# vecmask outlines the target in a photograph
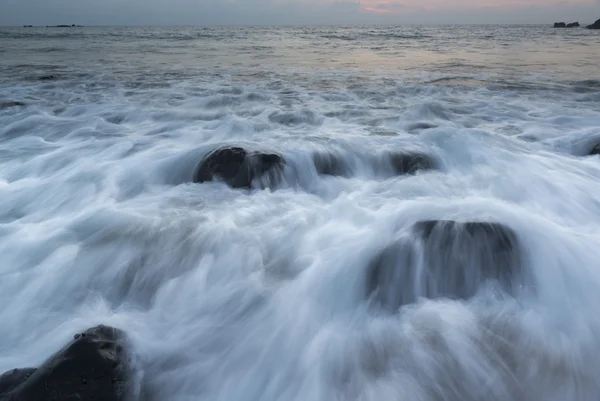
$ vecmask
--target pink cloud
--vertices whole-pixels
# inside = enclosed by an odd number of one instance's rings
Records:
[[[363,12],[375,14],[406,14],[421,11],[441,11],[450,10],[454,11],[461,10],[474,10],[486,8],[509,9],[518,9],[524,7],[549,7],[564,6],[565,1],[555,0],[489,0],[483,3],[476,0],[456,0],[449,4],[447,0],[387,0],[383,1],[371,0],[361,1],[361,8]],[[569,4],[589,5],[598,4],[594,0],[570,0]]]
[[[369,13],[382,14],[406,14],[420,10],[426,10],[428,7],[424,7],[420,4],[408,4],[404,1],[402,2],[390,0],[384,1],[373,1],[361,2],[362,10]]]

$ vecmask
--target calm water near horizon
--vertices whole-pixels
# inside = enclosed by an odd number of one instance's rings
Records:
[[[146,401],[400,401],[598,401],[600,397],[600,194],[600,156],[588,154],[600,141],[600,31],[535,25],[447,26],[277,27],[160,27],[0,28],[0,283],[0,371],[38,365],[80,330],[102,323],[126,330],[138,361],[138,399]],[[220,146],[235,146],[279,156],[285,161],[277,175],[256,177],[249,188],[233,188],[220,181],[194,183],[194,174],[202,158]],[[472,238],[473,229],[442,231],[434,242],[417,229],[431,220],[498,223],[514,236],[485,231]],[[404,174],[398,156],[424,154],[432,165],[414,174]],[[516,284],[508,289],[477,277],[496,273]],[[464,238],[450,245],[445,235]]]

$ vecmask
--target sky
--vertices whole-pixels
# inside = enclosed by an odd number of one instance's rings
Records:
[[[300,24],[455,24],[466,23],[484,24],[533,23],[547,24],[557,21],[591,23],[600,18],[600,0],[569,0],[565,1],[545,0],[362,0],[358,1],[352,0],[0,0],[0,26],[76,24],[87,25],[277,25]]]

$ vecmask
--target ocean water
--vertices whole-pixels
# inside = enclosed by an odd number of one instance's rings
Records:
[[[0,28],[0,371],[38,365],[79,331],[102,322],[128,331],[137,363],[136,398],[151,401],[329,401],[334,400],[393,401],[563,401],[600,399],[600,156],[585,156],[600,139],[600,33],[583,29],[556,30],[545,26],[360,27],[228,28]],[[378,306],[364,291],[369,264],[419,221],[437,220],[496,222],[512,229],[520,247],[530,289],[509,294],[483,284],[472,298],[418,297],[392,311]],[[225,144],[281,154],[287,163],[278,183],[257,179],[251,189],[234,189],[221,182],[192,183],[193,172],[206,153]],[[410,175],[394,174],[388,154],[419,151],[436,159],[439,168]],[[318,174],[313,154],[330,156],[345,173],[338,176]],[[387,291],[408,291],[414,282],[392,281]]]

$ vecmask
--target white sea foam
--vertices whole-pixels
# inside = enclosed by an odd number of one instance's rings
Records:
[[[456,80],[416,82],[413,72],[373,72],[361,79],[350,66],[332,73],[318,66],[290,72],[289,65],[301,64],[310,44],[298,44],[299,53],[278,70],[235,66],[218,73],[197,74],[144,58],[140,63],[156,70],[138,71],[136,58],[90,40],[91,49],[104,49],[109,64],[95,64],[81,55],[54,80],[34,82],[35,66],[19,67],[7,57],[2,68],[9,73],[0,83],[0,150],[0,371],[39,364],[77,331],[102,322],[127,330],[139,360],[140,400],[274,401],[279,400],[597,400],[600,396],[600,317],[595,306],[600,304],[599,158],[582,156],[600,139],[600,101],[594,92],[577,90],[594,83],[547,82],[552,70],[500,84],[493,64],[487,74],[465,64]],[[472,300],[422,299],[391,314],[371,306],[364,294],[366,268],[382,248],[417,221],[434,219],[499,222],[513,229],[524,252],[525,267],[535,277],[535,294],[502,298],[485,289]],[[220,182],[191,183],[196,164],[212,149],[228,144],[282,154],[286,161],[282,182],[271,188],[233,189]],[[440,168],[398,177],[386,156],[394,152],[421,152],[432,156]],[[330,155],[345,173],[340,176],[318,175],[313,154]],[[307,30],[305,37],[318,42],[323,32]],[[267,50],[249,52],[276,63]],[[209,44],[218,50],[218,40],[192,37]],[[21,54],[12,43],[7,55]],[[421,69],[428,79],[437,72]],[[132,65],[118,64],[119,56]]]

